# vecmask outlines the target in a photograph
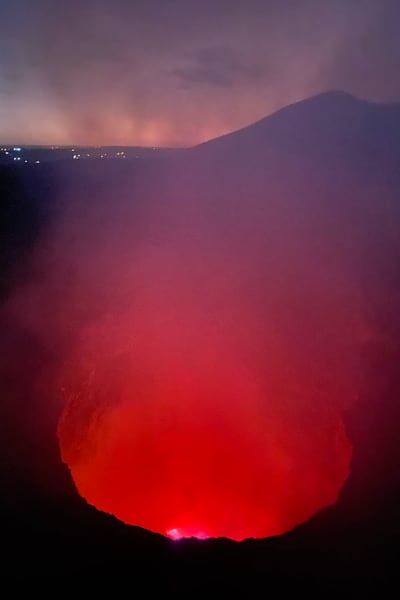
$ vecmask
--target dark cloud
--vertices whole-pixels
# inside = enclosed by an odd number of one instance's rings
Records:
[[[352,11],[347,18],[347,23],[340,40],[335,43],[322,65],[320,76],[322,81],[336,80],[339,86],[346,89],[354,89],[360,95],[384,101],[400,101],[400,77],[396,75],[400,62],[400,36],[398,35],[400,19],[400,2],[384,2],[380,3],[368,2],[369,9],[361,19],[359,11]]]
[[[231,49],[221,46],[217,46],[209,48],[205,48],[186,58],[182,66],[178,67],[173,70],[173,74],[178,78],[183,86],[187,87],[206,84],[213,86],[232,86],[237,83],[243,82],[247,80],[258,79],[263,75],[262,71],[259,67],[244,64],[238,56]]]
[[[398,65],[400,61],[400,37],[397,30],[400,8],[399,0],[303,0],[249,0],[245,3],[225,0],[134,0],[87,0],[83,3],[77,0],[19,0],[11,3],[0,0],[0,138],[2,142],[74,143],[191,144],[238,128],[265,116],[284,105],[327,89],[339,89],[374,100],[400,100]]]

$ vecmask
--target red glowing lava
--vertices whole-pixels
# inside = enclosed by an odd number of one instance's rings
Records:
[[[321,508],[336,501],[338,492],[348,474],[351,448],[338,413],[326,408],[329,402],[320,402],[312,386],[287,380],[287,372],[263,385],[227,351],[223,355],[218,352],[176,352],[171,341],[169,354],[157,354],[162,345],[149,341],[138,351],[128,342],[119,354],[112,354],[115,340],[109,330],[108,341],[101,351],[90,352],[86,341],[80,349],[86,359],[67,373],[67,402],[59,424],[59,438],[63,459],[69,467],[79,492],[89,503],[129,524],[137,525],[175,539],[186,537],[225,537],[238,540],[250,537],[260,538],[283,533],[305,520]],[[97,332],[91,341],[102,342]]]

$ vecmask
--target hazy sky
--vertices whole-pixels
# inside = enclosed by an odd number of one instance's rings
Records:
[[[327,89],[342,89],[366,98],[384,101],[400,101],[400,0],[0,0],[0,141],[4,143],[190,145],[246,125],[289,103]]]

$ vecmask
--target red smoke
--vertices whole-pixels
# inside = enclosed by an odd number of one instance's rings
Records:
[[[206,180],[203,192],[195,182],[168,183],[148,177],[131,191],[113,188],[102,197],[101,184],[86,201],[81,189],[66,201],[65,208],[36,255],[37,279],[13,296],[13,310],[24,327],[40,338],[44,346],[60,355],[59,387],[66,399],[58,429],[61,452],[80,494],[90,503],[128,523],[176,538],[184,536],[225,536],[236,540],[274,535],[288,530],[335,501],[349,470],[351,448],[343,428],[341,412],[351,404],[358,386],[357,355],[360,305],[351,278],[342,266],[347,263],[317,209],[297,206],[297,188],[279,192],[271,185],[267,203],[262,193],[222,192]]]
[[[326,332],[319,338],[302,322],[310,307],[301,308],[303,290],[289,296],[289,310],[281,303],[282,289],[268,293],[260,315],[259,301],[247,292],[254,289],[257,278],[241,272],[241,262],[200,261],[188,246],[185,254],[152,249],[142,254],[129,291],[131,307],[107,315],[82,331],[62,380],[67,402],[58,428],[63,460],[68,464],[80,494],[99,509],[113,514],[125,522],[176,538],[184,536],[207,537],[223,536],[237,540],[249,537],[264,537],[285,532],[335,500],[349,470],[351,451],[339,414],[349,392],[338,359],[337,334],[326,349]],[[312,325],[326,320],[323,309],[314,306]],[[328,330],[339,322],[331,316],[335,322],[323,324]],[[290,294],[287,282],[283,289]]]

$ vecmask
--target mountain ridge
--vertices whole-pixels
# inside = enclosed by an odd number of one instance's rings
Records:
[[[188,151],[203,157],[207,152],[213,154],[213,161],[219,153],[238,153],[242,157],[250,152],[275,152],[284,153],[302,150],[311,155],[318,155],[322,151],[331,154],[338,151],[336,147],[341,144],[340,152],[375,153],[379,150],[392,154],[400,149],[400,103],[377,103],[358,98],[346,92],[338,91],[328,91],[288,105],[271,114],[244,127],[193,147]],[[335,144],[331,150],[326,144]],[[318,144],[325,144],[322,149]]]

